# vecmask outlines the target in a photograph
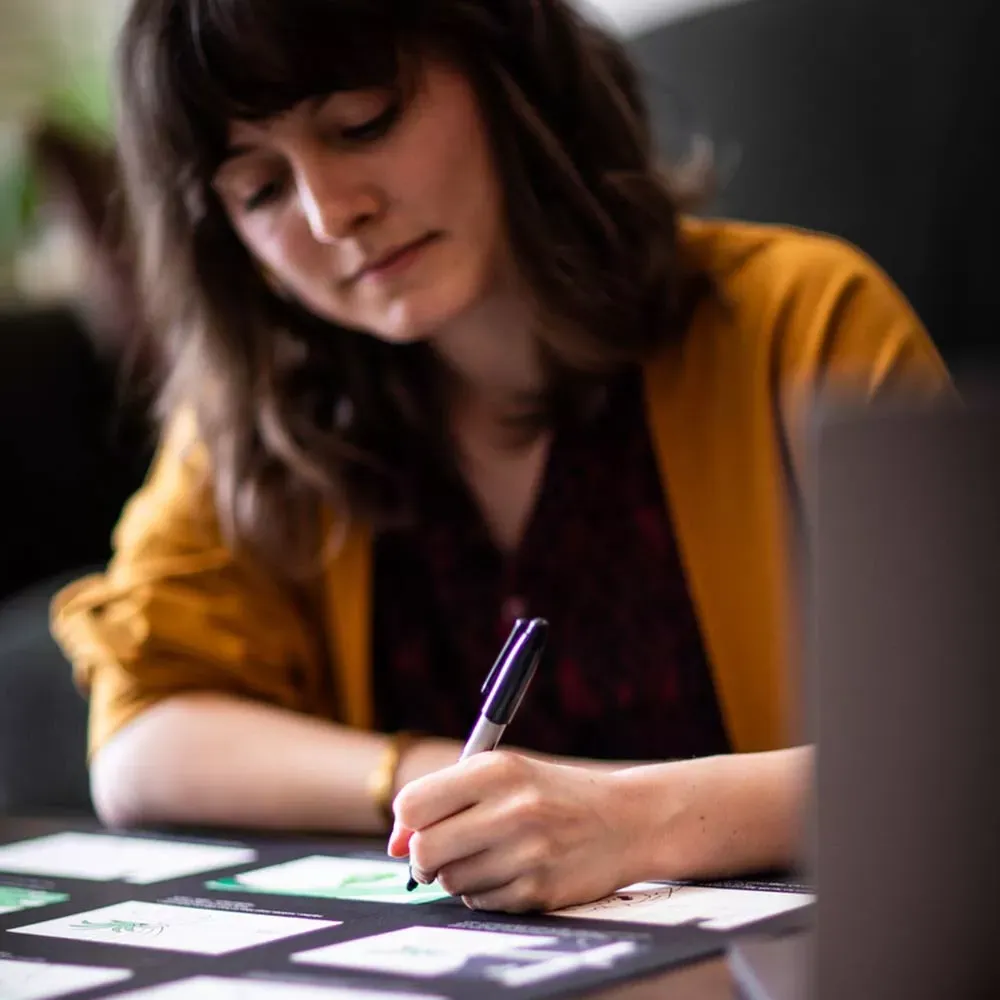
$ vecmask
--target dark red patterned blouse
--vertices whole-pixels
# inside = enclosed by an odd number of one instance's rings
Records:
[[[469,491],[444,477],[423,500],[421,529],[385,533],[376,541],[374,615],[375,705],[381,730],[412,729],[464,740],[481,706],[480,688],[516,616],[539,616],[550,620],[550,646],[504,742],[544,752],[608,759],[670,759],[727,752],[728,743],[680,561],[645,417],[640,376],[631,372],[614,384],[600,413],[585,426],[555,435],[538,500],[517,553],[507,558],[499,552]]]

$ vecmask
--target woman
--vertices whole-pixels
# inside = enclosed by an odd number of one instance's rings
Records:
[[[656,168],[638,84],[620,46],[557,0],[438,0],[404,5],[358,0],[135,0],[120,47],[121,145],[151,320],[164,337],[166,434],[148,483],[125,510],[108,574],[76,584],[57,603],[54,626],[91,700],[92,787],[98,812],[108,823],[171,822],[391,832],[389,851],[475,908],[548,909],[598,897],[637,879],[704,876],[790,863],[811,755],[793,744],[785,673],[794,643],[791,575],[796,413],[821,385],[872,395],[891,383],[936,392],[947,378],[919,322],[884,276],[852,248],[809,233],[684,219]],[[514,617],[544,615],[552,624],[549,652],[509,734],[512,749],[454,764],[479,707],[479,686]]]

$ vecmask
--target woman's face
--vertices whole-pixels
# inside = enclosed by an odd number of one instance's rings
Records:
[[[489,292],[503,263],[506,244],[500,188],[484,126],[471,86],[461,74],[439,63],[426,63],[413,99],[401,110],[396,94],[379,90],[341,92],[302,103],[280,117],[262,122],[234,121],[229,130],[230,154],[217,173],[213,183],[240,238],[279,288],[325,319],[399,343],[424,338],[468,309]]]

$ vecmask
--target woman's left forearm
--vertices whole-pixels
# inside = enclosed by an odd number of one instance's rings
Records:
[[[813,748],[799,747],[765,753],[739,754],[629,768],[615,774],[619,801],[635,832],[633,880],[711,878],[794,866],[801,854],[804,820],[813,770]]]

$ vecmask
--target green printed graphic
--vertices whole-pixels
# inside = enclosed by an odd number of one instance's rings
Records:
[[[66,901],[70,898],[68,894],[29,889],[13,886],[0,885],[0,915],[17,912],[26,909],[36,908]]]
[[[435,884],[418,886],[413,892],[407,892],[408,871],[405,865],[365,860],[314,856],[267,868],[207,882],[207,888],[216,890],[402,904],[428,903],[448,898],[448,894]]]
[[[126,935],[153,936],[160,934],[165,929],[163,924],[115,919],[104,921],[91,921],[84,918],[80,923],[71,925],[73,930],[94,931],[108,931],[112,933]]]

